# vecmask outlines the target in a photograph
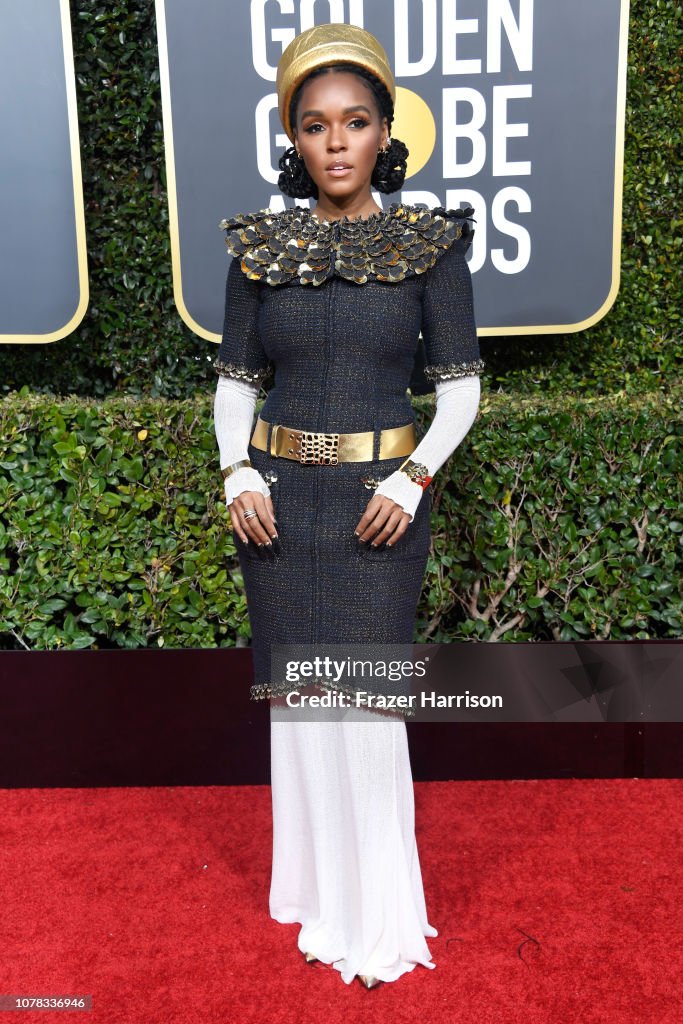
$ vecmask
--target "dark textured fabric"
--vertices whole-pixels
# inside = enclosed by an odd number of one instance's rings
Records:
[[[384,461],[317,466],[274,457],[250,446],[248,455],[259,472],[276,471],[277,480],[270,484],[282,552],[274,558],[261,559],[254,545],[236,541],[246,590],[251,627],[255,682],[251,697],[264,697],[298,688],[271,677],[270,645],[302,643],[412,643],[415,616],[430,543],[430,493],[424,494],[412,523],[393,548],[375,551],[358,543],[353,531],[373,493],[359,479],[365,471],[383,477],[398,468],[404,457]]]
[[[261,376],[274,366],[274,381],[260,414],[266,421],[314,431],[341,432],[375,430],[375,457],[379,450],[379,430],[415,422],[408,389],[421,329],[427,362],[437,380],[464,366],[474,373],[480,356],[474,320],[470,273],[464,255],[467,246],[457,239],[444,251],[431,269],[396,282],[368,281],[362,285],[336,276],[313,288],[292,280],[275,286],[248,279],[236,258],[231,261],[227,283],[225,323],[218,361],[227,374]],[[405,458],[319,467],[274,457],[249,445],[249,458],[261,473],[275,472],[277,480],[270,484],[278,525],[282,553],[262,562],[254,546],[237,543],[246,590],[252,633],[255,679],[252,698],[296,689],[270,677],[270,646],[274,643],[412,643],[417,606],[430,543],[431,492],[428,488],[407,531],[394,547],[377,551],[359,546],[353,531],[372,495],[359,478],[366,474],[382,480],[399,467]]]

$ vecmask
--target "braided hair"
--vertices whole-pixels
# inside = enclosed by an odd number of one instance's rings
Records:
[[[372,91],[381,118],[386,117],[389,132],[394,118],[393,103],[388,89],[376,76],[363,67],[348,62],[315,68],[297,87],[290,102],[290,123],[294,125],[303,86],[310,79],[320,74],[332,71],[350,71],[365,81]],[[370,184],[379,192],[389,194],[398,191],[404,183],[409,152],[404,143],[392,137],[387,151],[378,153]],[[278,177],[278,187],[284,194],[293,198],[318,198],[318,188],[307,170],[303,159],[297,155],[296,148],[292,146],[284,151],[277,163],[282,173]]]

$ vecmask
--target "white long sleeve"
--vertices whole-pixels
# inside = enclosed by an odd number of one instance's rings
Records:
[[[435,385],[436,409],[431,425],[411,455],[410,460],[426,464],[430,476],[434,476],[465,437],[475,420],[479,405],[481,389],[479,375],[472,375],[449,380],[437,381]],[[423,493],[422,486],[409,479],[402,471],[395,471],[380,483],[374,493],[386,496],[397,502],[413,519]]]
[[[214,402],[214,427],[219,448],[221,469],[238,461],[248,458],[248,446],[252,430],[253,416],[260,385],[226,376],[219,375]],[[231,474],[225,481],[226,504],[230,505],[237,495],[246,490],[260,491],[265,496],[270,496],[270,490],[259,472],[251,467],[242,467]]]

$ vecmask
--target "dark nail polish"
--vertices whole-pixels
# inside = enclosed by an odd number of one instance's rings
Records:
[[[276,554],[280,554],[281,550],[281,546],[278,538],[274,538],[272,544],[273,550],[274,550]]]

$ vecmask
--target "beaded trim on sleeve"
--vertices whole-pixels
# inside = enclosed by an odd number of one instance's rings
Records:
[[[336,275],[357,284],[373,281],[396,283],[429,270],[456,239],[461,239],[464,253],[469,246],[473,233],[469,223],[472,219],[473,209],[448,210],[443,207],[429,208],[410,204],[392,203],[387,210],[374,212],[368,218],[321,220],[306,207],[292,207],[276,213],[268,208],[252,213],[240,214],[220,222],[220,227],[227,232],[226,245],[229,252],[240,260],[240,268],[249,279],[275,285],[289,282],[317,286]]]
[[[213,364],[214,368],[219,375],[238,379],[253,383],[260,383],[267,378],[271,371],[271,366],[257,370],[251,370],[245,367],[241,366],[216,359]]]
[[[438,365],[433,364],[425,367],[424,372],[425,377],[432,381],[439,381],[481,374],[485,368],[485,363],[481,358],[467,362]]]

